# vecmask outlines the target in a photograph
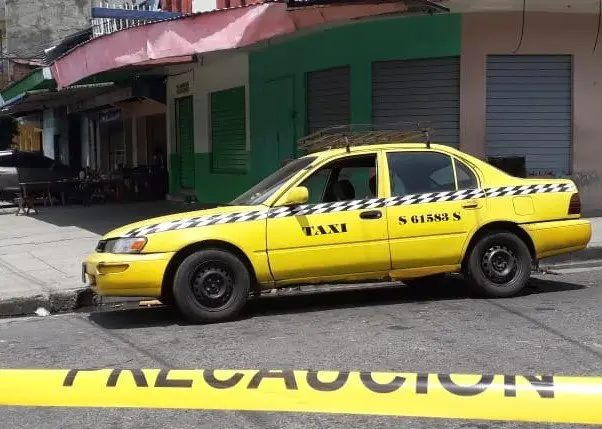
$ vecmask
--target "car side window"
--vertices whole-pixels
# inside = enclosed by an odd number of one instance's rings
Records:
[[[453,170],[452,159],[450,156],[436,152],[388,152],[387,157],[391,182],[391,195],[398,196],[436,192],[456,191],[456,185]]]
[[[308,188],[309,199],[308,200],[308,204],[316,204],[322,202],[324,196],[324,192],[332,169],[324,168],[317,171],[304,181],[302,185]]]
[[[309,198],[308,203],[313,204],[328,202],[343,201],[375,198],[377,189],[376,170],[376,155],[371,155],[353,156],[336,160],[324,166],[302,182],[301,185],[307,187],[309,191]]]
[[[359,166],[345,167],[340,170],[338,181],[346,180],[350,182],[354,189],[355,196],[354,199],[368,199],[375,198],[375,194],[371,190],[370,180],[374,173],[374,167],[367,165],[365,166]]]
[[[474,189],[478,188],[478,182],[476,177],[474,173],[464,164],[456,159],[454,159],[455,166],[456,170],[457,184],[457,189],[460,190],[470,189]]]

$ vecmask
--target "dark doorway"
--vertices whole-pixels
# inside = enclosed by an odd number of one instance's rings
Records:
[[[82,168],[81,126],[81,119],[79,115],[72,114],[68,116],[68,131],[69,153],[69,157],[67,162],[70,166],[78,169],[78,170]]]

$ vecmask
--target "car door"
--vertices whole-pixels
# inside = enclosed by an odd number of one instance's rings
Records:
[[[19,185],[14,153],[8,152],[0,155],[0,190],[7,194],[2,196],[4,198],[12,198],[9,194],[19,191]]]
[[[462,250],[469,235],[477,225],[486,205],[476,172],[460,160],[445,153],[432,150],[402,150],[386,152],[386,159],[391,197],[388,203],[387,214],[390,242],[392,270],[404,270],[431,267],[452,266],[459,263]]]
[[[379,277],[386,275],[390,268],[386,212],[383,204],[377,205],[378,180],[373,177],[377,170],[378,154],[374,152],[360,155],[346,155],[319,167],[298,185],[308,187],[309,199],[307,204],[290,207],[271,207],[267,222],[267,247],[271,271],[276,281],[284,283],[307,282]]]

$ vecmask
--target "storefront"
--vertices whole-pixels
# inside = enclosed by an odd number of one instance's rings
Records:
[[[130,122],[127,118],[123,118],[121,110],[117,109],[109,109],[98,112],[98,120],[100,143],[98,147],[99,153],[99,170],[103,172],[111,172],[130,165],[129,159],[131,156],[131,133],[124,132],[126,127],[125,122]]]
[[[248,64],[247,53],[234,53],[217,58],[210,56],[204,57],[200,63],[171,67],[167,85],[168,144],[170,176],[170,194],[186,197],[192,195],[202,202],[219,202],[232,199],[253,184],[249,154],[250,148]]]
[[[321,70],[312,71],[307,73],[307,133],[310,134],[325,128],[340,125],[349,124],[351,119],[351,102],[350,69],[349,65]]]
[[[571,174],[572,124],[572,57],[568,55],[487,55],[486,100],[487,109],[486,120],[486,156],[500,161],[506,158],[519,158],[527,173],[534,176],[565,176]]]
[[[485,159],[515,174],[537,177],[570,177],[580,185],[585,208],[602,206],[602,187],[596,179],[602,174],[602,166],[595,155],[599,150],[597,135],[602,134],[602,122],[595,116],[602,93],[598,80],[602,66],[602,47],[594,51],[597,16],[593,14],[527,13],[521,40],[521,13],[511,13],[474,13],[394,18],[330,29],[280,43],[275,42],[250,54],[252,159],[270,161],[256,166],[264,175],[276,168],[283,157],[282,145],[294,145],[294,141],[266,146],[266,141],[282,120],[294,131],[294,140],[323,127],[348,124],[391,124],[408,121],[426,120],[435,130],[434,141],[454,146]],[[293,101],[268,89],[278,80],[293,81]],[[274,118],[273,110],[285,110],[294,105],[291,118]],[[559,26],[568,30],[558,33]]]
[[[252,173],[258,180],[279,167],[284,160],[298,154],[296,143],[303,136],[323,128],[351,124],[391,125],[409,121],[427,121],[438,130],[437,136],[446,144],[458,145],[460,129],[460,87],[461,17],[457,15],[431,16],[393,17],[385,19],[361,21],[336,28],[318,30],[302,37],[270,41],[269,45],[249,52],[249,65],[251,120],[251,155]]]
[[[372,118],[374,124],[390,124],[404,122],[428,122],[436,131],[436,138],[438,142],[457,147],[459,143],[460,119],[460,61],[459,56],[448,56],[436,58],[386,61],[380,61],[372,63]]]
[[[434,141],[459,148],[516,174],[534,177],[570,177],[579,184],[585,209],[602,206],[601,166],[596,155],[599,151],[598,135],[602,134],[602,123],[596,114],[602,91],[598,81],[602,64],[602,46],[594,50],[596,14],[527,13],[522,39],[520,12],[508,13],[473,13],[387,18],[320,30],[300,36],[284,38],[232,55],[174,69],[168,84],[169,98],[171,168],[179,171],[181,180],[170,187],[175,194],[186,187],[201,200],[209,202],[227,201],[279,167],[284,161],[298,155],[296,143],[301,137],[326,127],[350,124],[392,124],[410,121],[426,121],[435,129]],[[572,31],[558,33],[559,25]],[[194,140],[194,156],[189,140]]]
[[[459,56],[438,57],[440,58],[377,61],[371,62],[371,96],[372,114],[369,124],[388,126],[405,122],[429,122],[431,126],[437,129],[437,137],[440,142],[457,147],[459,141],[460,119],[460,63]],[[352,112],[351,93],[351,66],[344,66],[307,72],[307,122],[306,133],[312,133],[324,128],[351,123]]]

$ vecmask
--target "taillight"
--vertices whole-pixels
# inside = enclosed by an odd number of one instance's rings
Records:
[[[571,215],[580,214],[581,212],[581,203],[579,193],[574,193],[571,197],[568,210],[568,214]]]

